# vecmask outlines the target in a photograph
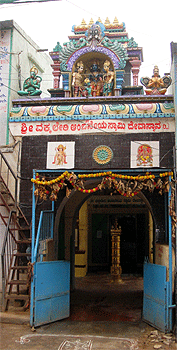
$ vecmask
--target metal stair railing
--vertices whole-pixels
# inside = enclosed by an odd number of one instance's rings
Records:
[[[16,211],[12,210],[10,213],[6,229],[2,249],[1,255],[2,277],[2,296],[3,308],[5,308],[5,297],[8,281],[12,272],[10,267],[14,264],[13,260],[14,259],[14,254],[17,250],[17,242],[11,228],[11,225],[15,225],[13,217],[13,215],[16,215]]]
[[[15,206],[17,206],[17,202],[18,184],[18,180],[14,172],[10,166],[8,162],[1,151],[0,152],[0,175],[5,184],[7,188],[11,188],[15,189],[14,194]]]
[[[19,239],[24,238],[23,230],[27,230],[31,228],[30,227],[27,219],[20,208],[17,203],[18,189],[18,179],[15,174],[8,162],[0,150],[0,175],[1,191],[0,195],[2,203],[6,207],[8,215],[7,214],[8,220],[7,223],[1,212],[0,216],[3,222],[6,227],[5,229],[4,238],[1,255],[2,271],[2,291],[3,305],[5,310],[6,294],[11,291],[8,289],[8,282],[14,278],[15,274],[13,268],[17,262],[15,254],[19,248]],[[12,209],[10,209],[8,202],[8,200],[3,196],[7,194],[14,204]],[[19,222],[19,214],[25,225],[26,226],[21,226]]]
[[[44,210],[46,211],[41,211],[39,221],[38,227],[35,244],[34,251],[34,262],[36,262],[38,258],[39,255],[41,261],[43,257],[43,251],[47,250],[46,249],[46,240],[49,239],[53,239],[54,218],[54,211],[52,210]]]
[[[19,206],[17,202],[18,192],[18,179],[14,172],[10,166],[8,162],[0,150],[0,176],[1,182],[5,189],[5,190],[9,191],[9,195],[12,199],[14,202],[14,206],[17,211],[17,214],[20,214],[22,218],[23,218],[26,225],[27,226],[29,226],[29,223],[23,212]],[[1,199],[4,204],[5,204],[2,193],[1,195]],[[14,197],[13,194],[12,196],[11,189],[15,189],[14,193]]]

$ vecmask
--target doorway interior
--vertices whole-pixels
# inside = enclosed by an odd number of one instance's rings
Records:
[[[151,227],[149,217],[152,216],[142,200],[138,198],[130,199],[124,198],[117,196],[112,199],[110,196],[94,196],[89,199],[87,204],[88,214],[88,235],[87,239],[88,243],[88,269],[86,275],[75,279],[75,288],[71,293],[71,312],[70,319],[80,321],[113,321],[118,322],[122,321],[131,322],[136,322],[141,320],[143,301],[143,268],[144,258],[148,256],[153,243],[152,233],[153,228]],[[115,218],[117,218],[119,227],[121,225],[120,257],[122,272],[122,280],[118,282],[114,281],[110,273],[112,257],[111,248],[111,236],[110,231],[115,222]]]

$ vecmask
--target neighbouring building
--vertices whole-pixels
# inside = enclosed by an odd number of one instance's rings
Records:
[[[10,130],[14,138],[20,138],[22,142],[21,159],[20,203],[23,203],[23,212],[30,223],[32,218],[32,242],[31,251],[35,277],[31,286],[31,325],[38,325],[66,317],[69,312],[69,284],[73,289],[75,277],[83,277],[89,272],[97,273],[103,271],[113,274],[113,278],[120,280],[122,274],[144,274],[144,293],[143,318],[156,327],[168,332],[172,330],[172,316],[174,288],[174,251],[172,247],[175,240],[174,173],[175,115],[173,96],[165,94],[171,83],[170,75],[161,76],[156,65],[151,77],[142,77],[139,84],[139,71],[143,58],[142,50],[133,38],[129,38],[125,25],[115,18],[113,24],[107,19],[103,25],[100,19],[95,23],[91,20],[87,25],[83,19],[81,25],[73,27],[73,34],[63,46],[58,42],[51,55],[54,80],[53,87],[48,89],[50,97],[38,99],[40,86],[30,91],[28,86],[14,98],[9,120]],[[56,280],[61,279],[62,291],[57,289]],[[47,294],[51,288],[50,303],[46,302]],[[37,81],[37,74],[34,70],[32,79]],[[159,296],[162,288],[164,292],[161,302]],[[59,292],[63,299],[54,299]],[[35,99],[31,95],[31,91],[35,94]],[[31,190],[33,182],[33,196]]]
[[[49,95],[47,89],[52,86],[52,70],[51,65],[52,61],[49,55],[46,54],[13,20],[0,21],[0,120],[1,124],[0,131],[0,150],[5,157],[13,171],[13,175],[8,171],[4,162],[2,167],[2,157],[1,160],[1,174],[6,179],[8,179],[8,185],[12,195],[14,198],[16,189],[14,176],[20,175],[20,162],[21,142],[21,138],[15,137],[9,132],[9,114],[12,107],[12,100],[18,97],[17,92],[18,91],[23,89],[23,84],[31,68],[35,65],[42,80],[42,97],[44,98]],[[6,228],[7,219],[4,221],[2,217],[8,217],[10,208],[5,207],[1,196],[0,202],[1,206],[0,229],[1,233],[0,246],[0,250],[2,249],[3,239]],[[2,278],[0,278],[0,287],[1,285]],[[4,192],[4,188],[0,187]]]
[[[50,96],[47,90],[52,84],[52,77],[51,58],[44,52],[41,49],[13,20],[0,21],[0,81],[1,85],[0,102],[1,126],[3,132],[0,133],[0,145],[3,146],[12,142],[13,142],[13,138],[9,133],[9,115],[12,105],[12,100],[17,97],[17,91],[22,90],[23,83],[33,65],[35,65],[39,72],[39,75],[43,78],[42,83],[42,97]]]

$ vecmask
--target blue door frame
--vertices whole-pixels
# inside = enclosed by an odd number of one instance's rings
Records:
[[[171,219],[170,212],[168,212],[168,222],[169,244],[169,281],[166,281],[166,266],[158,265],[145,262],[144,267],[144,284],[143,307],[143,320],[164,332],[168,333],[172,331],[172,309],[176,307],[176,305],[172,305],[172,242],[172,224]],[[168,208],[170,208],[171,192],[171,185],[168,194]],[[169,177],[169,181],[171,182],[171,177]]]
[[[161,324],[159,327],[167,332],[171,332],[172,330],[172,309],[176,307],[177,306],[172,304],[172,226],[170,212],[168,214],[168,221],[169,243],[169,281],[166,285],[167,290],[167,295],[163,297],[163,301],[165,297],[165,299],[166,316],[165,325],[161,326]],[[35,263],[36,264],[37,263],[36,259],[35,244],[35,194],[34,196],[35,186],[33,182],[33,186],[32,209],[32,233],[31,256],[31,261],[34,265],[34,271],[36,271]],[[35,294],[34,296],[35,290],[34,285],[36,276],[34,274],[34,277],[31,284],[31,290],[30,323],[32,327],[34,325],[35,303],[34,305],[35,299]],[[152,318],[148,319],[149,316],[143,318],[145,319],[145,320],[156,327],[158,327],[157,325],[153,323]],[[171,191],[171,185],[169,190],[168,197],[168,206],[170,209]],[[34,170],[33,173],[33,178],[36,178],[36,170]],[[162,274],[162,279],[165,284],[164,277],[164,268]],[[152,289],[150,293],[153,297],[153,290]],[[54,205],[52,202],[52,209],[54,209]],[[169,177],[169,181],[171,182],[171,177]],[[47,172],[44,170],[40,172]],[[147,284],[145,280],[145,284],[147,287]],[[52,171],[53,174],[56,171]],[[149,273],[145,276],[149,276]],[[61,292],[65,294],[65,291]],[[155,285],[154,283],[154,289],[155,287],[156,283]],[[145,311],[144,314],[145,316]]]
[[[33,271],[33,275],[31,283],[30,319],[30,326],[38,326],[63,319],[69,317],[70,309],[70,261],[43,261],[43,256],[42,251],[40,248],[40,242],[43,243],[48,239],[53,239],[54,202],[52,202],[52,210],[41,212],[37,233],[35,236],[35,198],[34,193],[35,187],[33,183],[32,213],[32,232],[31,255],[31,262],[34,266]],[[34,170],[33,173],[34,178],[36,177],[36,173]]]

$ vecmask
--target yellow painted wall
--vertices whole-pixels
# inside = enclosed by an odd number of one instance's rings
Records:
[[[88,243],[87,245],[88,239],[88,214],[87,201],[86,201],[81,208],[79,212],[79,251],[82,252],[81,254],[77,253],[75,255],[75,265],[77,265],[77,267],[75,267],[75,277],[83,277],[86,275],[87,271],[88,264],[87,260],[88,248]]]
[[[162,265],[167,267],[167,282],[169,279],[169,246],[165,244],[162,244],[156,243],[155,250],[155,263],[159,265]],[[174,284],[175,266],[175,252],[173,248],[172,253],[172,265],[173,283],[173,291],[174,289]]]

